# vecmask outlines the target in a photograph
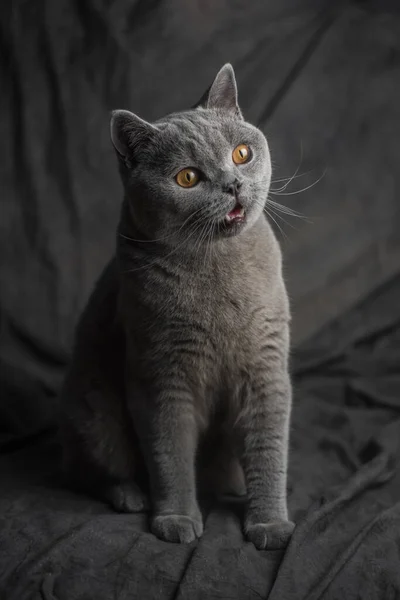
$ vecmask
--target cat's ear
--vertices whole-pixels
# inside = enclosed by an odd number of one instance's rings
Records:
[[[212,84],[200,100],[195,107],[224,109],[233,113],[239,118],[243,118],[238,103],[238,95],[236,81],[234,71],[231,64],[227,62],[220,70],[216,76]]]
[[[157,130],[155,126],[145,121],[136,115],[126,110],[116,110],[112,112],[110,126],[111,139],[114,146],[119,155],[126,157],[131,154],[139,147],[149,139],[156,134]]]

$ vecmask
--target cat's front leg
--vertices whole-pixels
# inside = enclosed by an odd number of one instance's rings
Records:
[[[164,391],[157,391],[148,387],[140,389],[131,387],[131,406],[135,425],[140,441],[149,475],[153,510],[151,530],[159,538],[169,542],[188,543],[201,536],[203,529],[202,517],[196,500],[195,458],[197,443],[197,429],[194,414],[193,398],[183,385],[179,385],[169,391],[167,385]]]
[[[243,456],[242,461],[245,473],[248,495],[248,503],[245,516],[244,531],[248,540],[253,542],[258,549],[274,549],[286,547],[295,525],[288,519],[286,482],[287,475],[288,436],[291,400],[291,387],[289,377],[284,368],[266,369],[260,368],[253,373],[254,378],[249,385],[243,422]]]

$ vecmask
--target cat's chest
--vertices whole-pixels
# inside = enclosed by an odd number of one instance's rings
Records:
[[[188,287],[181,306],[184,317],[189,321],[194,318],[197,322],[201,322],[203,326],[207,331],[217,352],[221,355],[244,346],[250,348],[257,345],[262,324],[269,315],[268,286],[265,281],[251,273],[242,273],[231,277],[216,276],[201,280],[195,285]]]
[[[222,368],[239,369],[265,346],[265,324],[281,317],[286,310],[286,294],[281,276],[279,256],[274,256],[274,247],[259,244],[258,252],[246,253],[246,245],[221,256],[215,256],[214,262],[200,263],[189,269],[186,264],[174,270],[172,265],[164,263],[161,268],[146,272],[137,279],[126,295],[125,312],[129,327],[142,352],[156,356],[171,356],[176,361],[187,363],[188,368],[194,367],[197,373],[214,373]]]

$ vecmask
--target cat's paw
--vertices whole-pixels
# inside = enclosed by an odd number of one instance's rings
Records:
[[[273,550],[286,548],[295,527],[294,523],[290,521],[274,521],[276,522],[247,524],[245,530],[246,538],[255,545],[258,550]]]
[[[195,519],[189,516],[183,515],[169,514],[167,515],[156,515],[153,519],[151,529],[153,534],[165,541],[177,543],[190,543],[203,534],[203,524],[201,518]]]
[[[105,494],[106,498],[116,512],[129,513],[141,512],[149,510],[149,502],[147,497],[135,483],[131,482],[124,482],[109,487]]]

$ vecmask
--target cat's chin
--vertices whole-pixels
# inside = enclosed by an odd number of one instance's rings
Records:
[[[246,224],[247,220],[248,219],[244,218],[239,220],[229,221],[225,219],[221,220],[218,224],[217,235],[220,237],[232,237],[237,235],[242,232]]]

